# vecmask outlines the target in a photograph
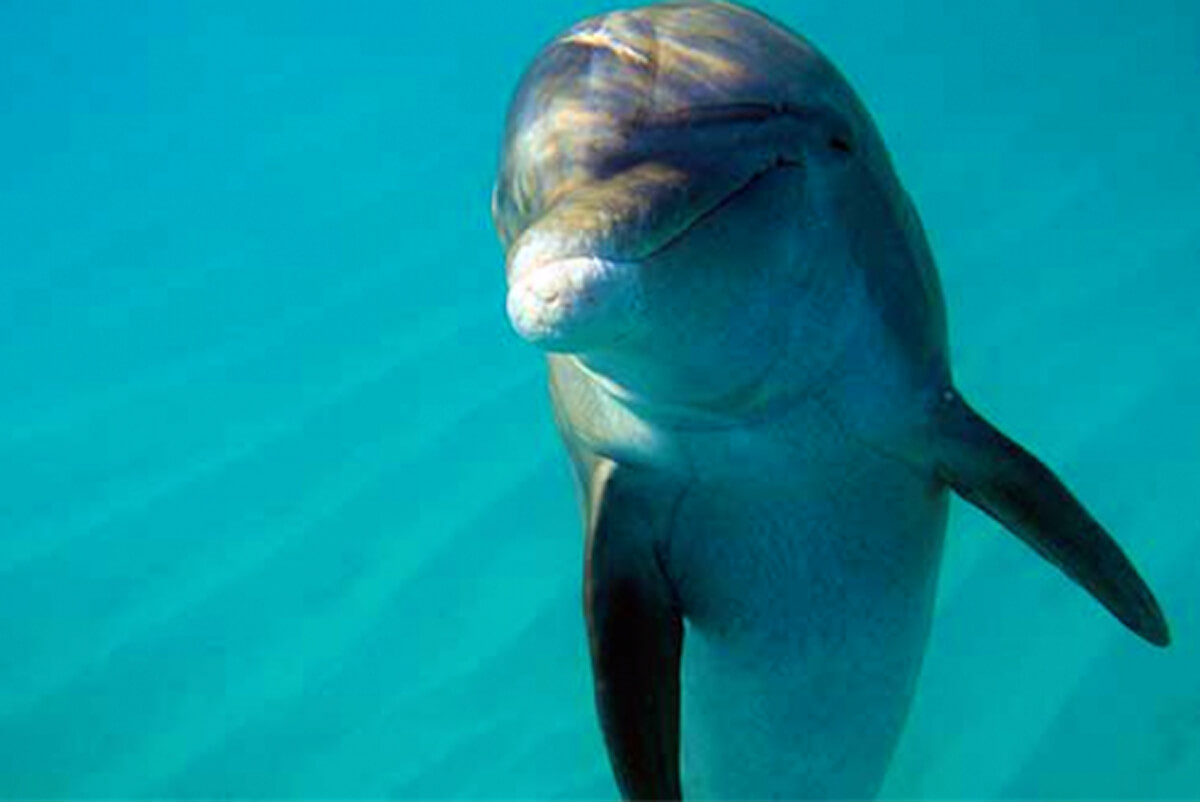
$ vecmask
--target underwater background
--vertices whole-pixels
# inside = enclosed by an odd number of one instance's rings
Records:
[[[503,3],[45,2],[0,4],[0,797],[571,798],[615,795],[594,719],[579,596],[582,538],[570,472],[553,430],[540,355],[507,328],[502,255],[489,223],[489,197],[505,107],[521,71],[542,43],[572,21],[618,4],[529,0]],[[955,502],[935,626],[918,696],[884,793],[897,798],[1200,798],[1200,146],[1200,5],[1182,0],[975,3],[772,0],[757,5],[815,41],[847,74],[873,112],[929,230],[946,291],[958,383],[979,408],[1051,464],[1125,546],[1162,601],[1176,640],[1167,652],[1149,648],[984,515]]]

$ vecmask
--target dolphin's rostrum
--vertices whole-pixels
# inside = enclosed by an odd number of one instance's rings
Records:
[[[728,4],[684,1],[586,19],[550,43],[528,69],[511,104],[492,206],[507,255],[509,317],[520,335],[547,351],[554,411],[581,485],[587,536],[584,592],[599,715],[618,785],[629,798],[862,798],[878,791],[909,706],[929,630],[950,489],[983,509],[1090,592],[1133,631],[1158,646],[1169,643],[1167,623],[1153,596],[1119,547],[1048,468],[970,409],[951,381],[942,294],[921,223],[869,115],[843,77],[812,45],[759,13]]]

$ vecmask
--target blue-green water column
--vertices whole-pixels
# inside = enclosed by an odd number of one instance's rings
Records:
[[[487,220],[491,178],[507,95],[539,45],[569,22],[613,3],[96,3],[48,1],[0,5],[0,797],[571,798],[614,795],[592,714],[578,594],[581,547],[574,492],[550,422],[540,358],[506,329],[502,258]],[[980,407],[1051,462],[1128,547],[1169,611],[1177,642],[1167,653],[1148,649],[979,513],[956,506],[933,641],[917,702],[885,792],[900,798],[1194,797],[1200,795],[1200,635],[1196,595],[1200,530],[1194,510],[1200,461],[1200,7],[1185,2],[960,4],[774,0],[763,8],[814,39],[842,66],[874,111],[932,236],[947,290],[958,380]]]

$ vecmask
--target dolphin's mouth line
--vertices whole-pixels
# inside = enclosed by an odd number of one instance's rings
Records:
[[[657,257],[686,237],[702,224],[728,207],[748,192],[761,180],[778,171],[803,169],[803,164],[799,161],[780,156],[772,164],[754,173],[728,193],[719,197],[712,205],[701,209],[683,226],[648,252],[629,257],[618,255],[604,258],[612,258],[619,261],[640,262]]]
[[[791,123],[803,129],[830,126],[832,115],[828,109],[818,104],[800,105],[783,102],[746,101],[742,102],[694,106],[664,113],[657,113],[650,118],[639,121],[639,134],[652,136],[663,135],[674,137],[682,130],[695,131],[720,126],[762,125],[777,122]]]
[[[576,246],[559,252],[545,262],[582,258],[593,258],[630,263],[652,258],[691,232],[698,225],[730,204],[759,180],[779,168],[804,169],[803,142],[806,131],[831,128],[828,111],[823,106],[753,101],[696,106],[634,120],[623,134],[627,148],[625,152],[603,157],[593,167],[592,179],[604,184],[622,175],[648,170],[669,182],[694,171],[705,171],[730,160],[740,161],[757,151],[739,171],[745,176],[733,189],[702,206],[659,240],[656,236],[647,251],[639,250],[637,239],[647,231],[637,223],[625,231],[618,212],[605,226],[609,233],[590,242],[586,234],[574,236]],[[538,228],[560,208],[571,205],[572,192],[559,198],[524,228],[525,232]],[[707,153],[698,163],[681,160],[680,139],[690,143],[687,148]],[[651,178],[647,184],[630,186],[631,192],[653,191],[657,178]],[[644,210],[635,206],[628,211],[640,216]],[[736,175],[726,175],[726,180],[737,181]]]
[[[549,351],[580,352],[601,346],[612,346],[633,336],[644,313],[643,270],[647,265],[753,189],[762,179],[780,170],[803,168],[801,162],[776,155],[770,162],[682,220],[661,239],[650,243],[646,251],[629,253],[625,246],[636,243],[636,227],[609,241],[607,248],[603,243],[562,250],[549,258],[539,257],[536,243],[517,252],[516,261],[510,263],[510,282],[507,305],[510,322],[523,337]]]
[[[648,251],[640,252],[635,248],[625,247],[627,243],[612,243],[607,247],[602,243],[596,246],[564,251],[541,263],[545,266],[554,263],[562,263],[574,259],[598,259],[614,264],[634,265],[657,257],[686,237],[706,221],[728,207],[753,188],[759,181],[780,170],[802,170],[804,166],[800,160],[777,155],[771,163],[754,172],[728,192],[720,196],[708,206],[699,209],[667,237],[657,243]]]
[[[725,133],[747,128],[759,128],[768,139],[772,136],[770,126],[784,125],[801,130],[823,127],[821,122],[830,115],[822,107],[757,101],[696,106],[640,120],[631,136],[642,152],[661,153],[663,163],[670,165],[673,160],[670,155],[680,136],[711,136],[713,131]],[[646,253],[622,253],[625,249],[619,245],[611,256],[596,253],[592,255],[624,261],[636,261],[651,258],[672,245],[709,217],[719,212],[747,191],[759,180],[778,169],[803,169],[804,165],[800,155],[789,155],[783,142],[792,139],[795,134],[789,134],[773,145],[766,146],[761,166],[728,193],[720,197],[710,206],[699,211],[684,225]],[[607,165],[602,174],[629,169],[634,164],[618,161]],[[752,139],[743,146],[751,146]]]

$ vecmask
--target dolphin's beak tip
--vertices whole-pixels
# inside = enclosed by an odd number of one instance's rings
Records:
[[[523,339],[547,351],[576,352],[613,340],[627,333],[641,314],[642,306],[640,272],[636,263],[612,261],[593,256],[582,256],[539,261],[535,264],[524,263],[519,253],[513,261],[507,300],[507,312],[513,327]]]

